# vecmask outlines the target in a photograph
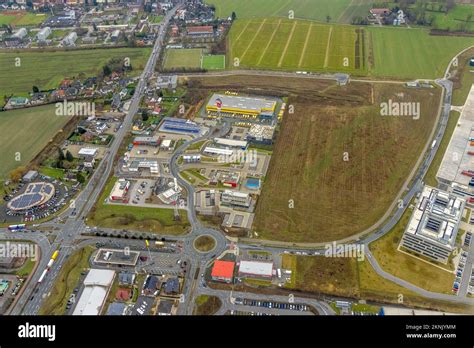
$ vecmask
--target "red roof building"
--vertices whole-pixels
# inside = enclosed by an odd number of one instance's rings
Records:
[[[232,282],[233,278],[235,263],[235,262],[230,261],[226,261],[216,260],[212,269],[211,276],[214,281],[223,281],[228,283]]]
[[[187,34],[190,35],[212,35],[214,32],[214,30],[212,26],[190,26],[192,27],[187,27]]]
[[[390,13],[390,9],[386,8],[374,8],[368,11],[374,16],[380,16],[385,15]]]

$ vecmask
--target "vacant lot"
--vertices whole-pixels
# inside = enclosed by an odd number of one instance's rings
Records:
[[[40,89],[47,89],[56,88],[62,79],[76,77],[80,74],[84,76],[94,76],[101,72],[104,65],[112,58],[130,58],[130,62],[134,70],[133,74],[138,74],[138,72],[144,68],[150,52],[150,48],[119,48],[117,49],[110,49],[59,51],[52,51],[30,52],[22,51],[16,52],[0,53],[0,99],[5,95],[17,94],[26,95],[32,90],[32,86],[36,86]],[[16,58],[20,59],[18,67]]]
[[[229,35],[229,61],[233,66],[272,69],[318,71],[324,70],[329,71],[343,71],[364,74],[366,65],[365,46],[365,29],[351,26],[339,25],[329,25],[301,20],[291,20],[279,18],[266,18],[262,19],[249,19],[239,20],[234,23]]]
[[[433,36],[429,35],[429,31],[425,29],[410,29],[385,27],[381,28],[377,27],[369,27],[368,31],[370,34],[373,53],[373,60],[371,60],[370,71],[372,75],[383,77],[406,78],[428,78],[432,79],[442,77],[449,62],[453,57],[463,49],[474,44],[474,37]]]
[[[326,22],[329,16],[329,21],[337,21],[343,14],[351,2],[351,0],[241,0],[237,1],[233,0],[206,0],[207,3],[212,4],[216,7],[216,16],[220,18],[225,18],[230,16],[234,10],[238,18],[269,17],[283,17],[287,18],[292,10],[295,18],[299,18],[316,20]]]
[[[368,89],[371,96],[366,96],[369,105],[364,104],[354,105],[342,100],[337,105],[327,105],[328,101],[318,102],[312,99],[290,98],[288,103],[294,105],[295,112],[285,117],[275,146],[264,186],[257,205],[254,230],[259,233],[260,238],[293,242],[324,242],[345,238],[369,228],[383,216],[398,193],[425,146],[436,119],[440,90],[410,90],[401,86],[377,84],[373,85],[352,83],[352,88],[358,87],[361,93]],[[417,121],[410,117],[380,116],[380,103],[388,101],[419,102],[421,106],[421,117]],[[351,95],[342,89],[334,88],[340,98]]]
[[[337,296],[358,297],[359,291],[357,268],[357,260],[349,258],[333,258],[321,256],[310,257],[285,254],[282,257],[282,268],[292,270],[292,280],[288,287],[293,289],[297,289],[302,291],[336,295]]]
[[[0,179],[7,178],[8,172],[19,166],[28,164],[48,143],[54,136],[70,119],[70,117],[58,116],[55,113],[55,108],[54,105],[35,107],[21,110],[16,110],[0,112],[0,129],[4,130],[0,141],[1,154],[0,169]],[[19,159],[16,157],[19,153]]]
[[[216,296],[200,295],[195,300],[194,316],[195,315],[212,315],[216,313],[218,311],[222,304],[221,300],[217,297]]]
[[[181,234],[187,232],[189,226],[186,211],[179,210],[181,221],[174,221],[174,209],[136,207],[127,205],[104,204],[111,191],[117,178],[109,180],[96,204],[92,210],[88,218],[88,225],[110,228],[121,229],[125,228],[130,230],[148,232],[154,232],[162,234]]]
[[[163,65],[165,70],[181,69],[185,68],[192,69],[201,69],[201,63],[202,49],[168,49],[165,56]]]

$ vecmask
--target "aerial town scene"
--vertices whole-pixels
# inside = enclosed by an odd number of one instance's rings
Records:
[[[324,317],[379,316],[462,316],[474,314],[474,43],[474,2],[465,0],[0,0],[0,317],[42,316],[145,316],[166,321],[155,316],[239,316],[238,320],[250,316],[304,317],[324,322]]]

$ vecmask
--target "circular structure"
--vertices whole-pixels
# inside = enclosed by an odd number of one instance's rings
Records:
[[[201,235],[195,239],[193,244],[195,249],[200,252],[208,252],[213,250],[216,246],[216,242],[215,238],[210,235]]]
[[[54,196],[55,192],[55,188],[53,184],[45,182],[36,182],[28,184],[28,185],[23,193],[17,196],[10,201],[7,206],[10,210],[17,211],[21,211],[30,209],[44,204],[50,200]]]

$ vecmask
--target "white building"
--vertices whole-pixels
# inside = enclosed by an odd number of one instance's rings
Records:
[[[69,46],[73,46],[75,43],[77,39],[77,33],[75,32],[71,32],[62,40],[63,44]]]
[[[239,277],[244,277],[267,278],[272,278],[273,274],[273,263],[271,262],[246,261],[241,261],[239,267]]]
[[[13,38],[22,39],[27,36],[27,30],[25,28],[21,28],[15,32],[12,36]]]
[[[44,27],[38,32],[37,37],[36,35],[38,41],[44,41],[50,36],[52,32],[50,28],[51,27]]]
[[[102,269],[91,269],[84,280],[84,287],[73,313],[73,315],[99,315],[101,312],[115,277],[115,271]]]
[[[223,138],[215,138],[214,141],[217,144],[223,146],[227,146],[232,148],[236,148],[244,150],[247,148],[247,141],[236,140]]]
[[[239,207],[249,208],[251,204],[251,198],[249,194],[247,193],[229,190],[226,190],[221,193],[221,196],[220,201],[222,205],[226,205],[230,206]]]
[[[411,217],[400,244],[400,246],[432,259],[439,262],[447,263],[449,256],[453,249],[465,205],[465,200],[454,195],[429,186],[425,186]]]

